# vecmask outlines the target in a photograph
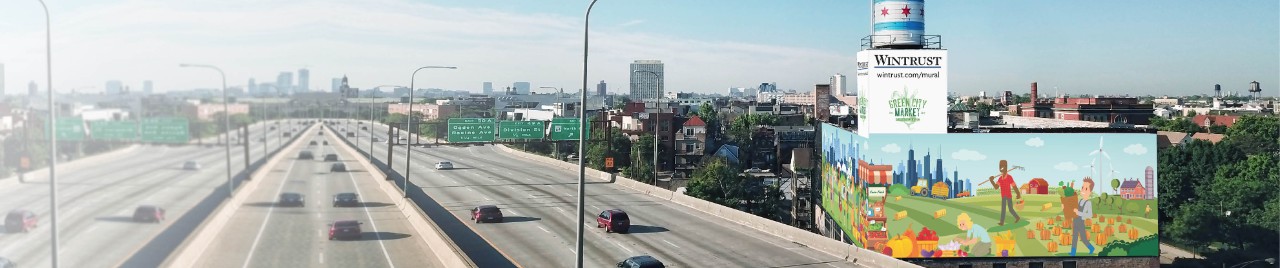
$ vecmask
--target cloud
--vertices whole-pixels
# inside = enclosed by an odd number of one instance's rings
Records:
[[[1062,171],[1075,171],[1079,169],[1079,168],[1075,163],[1071,162],[1067,161],[1069,162],[1062,162],[1054,166],[1055,169]]]
[[[1038,137],[1034,137],[1025,141],[1025,145],[1032,147],[1040,147],[1044,146],[1044,141]]]
[[[1135,155],[1142,155],[1147,153],[1148,149],[1144,146],[1141,144],[1132,144],[1128,146],[1127,146],[1123,151],[1128,154]]]
[[[897,153],[901,152],[901,148],[895,143],[891,143],[882,147],[881,149],[883,152],[892,153]]]
[[[635,19],[637,20],[632,20],[618,25],[620,28],[633,26],[645,23],[647,21],[643,20]]]
[[[961,149],[951,154],[951,158],[962,161],[976,161],[985,160],[987,157],[983,154],[979,152],[966,149]]]

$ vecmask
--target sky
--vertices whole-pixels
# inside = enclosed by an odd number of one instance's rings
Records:
[[[139,91],[143,80],[153,80],[158,91],[219,87],[218,76],[212,71],[176,67],[181,63],[213,64],[225,70],[229,86],[244,86],[250,78],[272,83],[280,72],[309,68],[311,88],[327,90],[333,77],[349,76],[352,86],[409,85],[412,70],[425,65],[457,66],[457,70],[428,70],[418,73],[415,87],[480,91],[482,82],[493,82],[498,89],[517,81],[572,91],[582,86],[583,13],[589,1],[549,0],[430,1],[418,0],[186,0],[182,1],[128,0],[51,0],[54,85],[59,92],[101,92],[107,80],[119,80]],[[942,35],[943,47],[949,50],[950,91],[962,95],[1008,90],[1028,92],[1030,82],[1039,82],[1041,90],[1075,94],[1185,95],[1210,93],[1214,83],[1228,92],[1246,89],[1250,80],[1260,82],[1266,96],[1276,96],[1280,85],[1280,0],[1218,2],[1145,0],[1141,1],[927,1],[926,34]],[[754,87],[764,82],[776,82],[779,89],[811,90],[814,84],[827,83],[833,73],[853,74],[861,38],[870,33],[870,1],[813,0],[809,1],[727,0],[685,1],[673,0],[629,1],[599,0],[592,12],[588,88],[605,79],[611,92],[625,94],[630,61],[653,58],[665,62],[666,90],[723,94],[731,87]],[[25,91],[30,80],[45,88],[44,18],[38,1],[5,1],[0,7],[0,64],[4,65],[6,95]]]

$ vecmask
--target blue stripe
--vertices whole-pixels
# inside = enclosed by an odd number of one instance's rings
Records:
[[[925,26],[924,22],[916,21],[900,21],[896,22],[879,22],[874,24],[874,31],[889,30],[914,30],[923,31]]]
[[[902,3],[919,4],[923,4],[924,0],[874,0],[872,4],[879,4],[885,2]]]
[[[877,66],[874,68],[941,68],[941,66]]]

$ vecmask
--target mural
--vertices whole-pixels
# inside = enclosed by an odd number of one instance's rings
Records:
[[[824,125],[822,141],[822,206],[855,245],[899,258],[977,257],[1158,256],[1157,228],[1155,135],[1122,133],[876,134],[866,138],[831,125]]]

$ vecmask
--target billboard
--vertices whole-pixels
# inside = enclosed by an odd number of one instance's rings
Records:
[[[867,136],[871,133],[946,133],[948,104],[946,99],[948,88],[947,63],[947,50],[929,49],[927,50],[864,50],[857,53],[859,105],[859,134]]]
[[[899,258],[983,257],[1158,256],[1155,135],[1136,133],[1019,133],[881,134],[867,138],[832,125],[824,125],[822,132],[822,206],[855,245]]]

